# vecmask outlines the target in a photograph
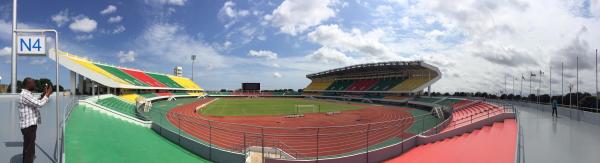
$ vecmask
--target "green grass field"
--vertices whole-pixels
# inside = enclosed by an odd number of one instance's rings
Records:
[[[327,112],[349,110],[360,109],[364,107],[355,106],[342,102],[332,102],[320,100],[315,100],[288,98],[251,98],[253,99],[245,98],[221,98],[199,110],[200,113],[205,115],[220,116],[246,116],[269,115],[287,115],[299,113],[304,114],[320,112]]]

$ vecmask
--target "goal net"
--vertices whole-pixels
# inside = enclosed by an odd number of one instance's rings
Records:
[[[319,105],[309,104],[306,104],[302,105],[297,105],[295,106],[296,110],[296,114],[311,113],[316,113],[320,112]]]

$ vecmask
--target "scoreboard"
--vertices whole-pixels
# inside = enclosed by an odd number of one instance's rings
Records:
[[[256,91],[260,90],[260,83],[242,83],[242,90],[247,91]]]

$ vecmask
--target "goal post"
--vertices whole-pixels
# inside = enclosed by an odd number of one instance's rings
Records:
[[[319,113],[320,111],[320,105],[312,104],[303,104],[301,105],[295,105],[295,112],[296,114],[309,113]]]

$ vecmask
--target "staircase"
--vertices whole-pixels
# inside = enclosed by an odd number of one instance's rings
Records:
[[[507,119],[501,122],[496,122],[489,126],[485,126],[482,128],[469,133],[465,133],[461,135],[449,138],[436,142],[423,145],[416,147],[397,157],[387,161],[388,163],[437,162],[451,163],[468,162],[506,163],[510,162],[514,162],[516,144],[517,128],[515,119]]]

